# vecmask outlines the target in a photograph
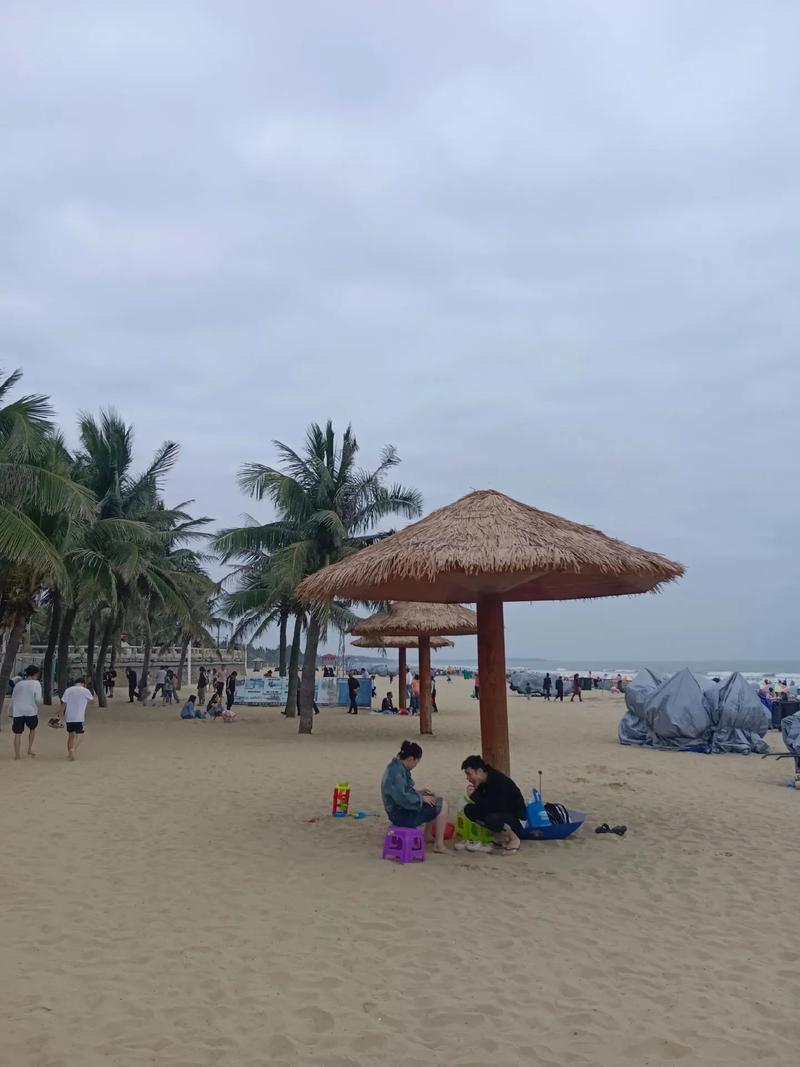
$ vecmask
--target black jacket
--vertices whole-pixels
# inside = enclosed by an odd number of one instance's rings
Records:
[[[479,817],[494,813],[510,813],[520,820],[525,820],[527,816],[527,809],[525,801],[517,785],[508,777],[501,772],[493,768],[489,768],[486,781],[474,789],[470,799],[476,810],[475,814]]]
[[[350,695],[352,696],[356,695],[359,691],[360,685],[360,680],[356,677],[352,676],[348,678],[348,690]]]

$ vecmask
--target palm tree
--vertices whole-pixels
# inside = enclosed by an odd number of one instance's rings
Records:
[[[179,446],[170,440],[161,446],[144,472],[132,474],[134,430],[111,409],[101,412],[98,419],[84,412],[79,419],[81,447],[75,458],[75,479],[90,488],[97,502],[93,525],[82,531],[70,547],[69,556],[79,578],[61,622],[59,637],[59,684],[65,684],[70,633],[82,602],[89,614],[89,635],[87,645],[88,675],[102,707],[106,702],[102,680],[106,657],[116,641],[135,589],[143,586],[148,596],[164,582],[156,561],[166,533],[164,509],[160,499],[161,483],[178,458]],[[175,594],[174,583],[167,579],[165,587],[168,595]],[[156,600],[163,603],[164,589],[154,595]],[[175,514],[176,522],[189,518]]]
[[[91,492],[72,481],[70,458],[62,439],[48,421],[50,410],[47,399],[41,396],[28,396],[7,404],[0,403],[0,632],[4,634],[6,641],[0,669],[0,713],[21,637],[35,609],[47,591],[67,587],[69,582],[63,551],[71,529],[90,519],[94,503]],[[0,381],[1,403],[21,377],[17,371]]]
[[[373,531],[376,523],[387,515],[398,514],[408,518],[418,517],[422,512],[420,492],[397,484],[386,487],[384,483],[389,472],[400,462],[394,446],[384,446],[378,466],[372,471],[357,467],[358,443],[349,425],[338,444],[331,420],[323,428],[314,422],[308,429],[302,455],[277,440],[273,443],[279,455],[280,468],[251,463],[241,468],[238,480],[242,489],[257,499],[269,498],[276,508],[278,519],[265,525],[249,525],[227,533],[228,540],[218,538],[215,543],[222,550],[237,548],[239,552],[268,553],[276,576],[293,589],[302,578],[385,535]],[[313,725],[313,706],[318,643],[332,617],[331,605],[321,605],[309,610],[300,694],[300,733],[311,733]]]

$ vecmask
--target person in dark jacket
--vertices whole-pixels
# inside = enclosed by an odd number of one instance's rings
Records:
[[[131,667],[125,670],[128,684],[129,702],[133,703],[136,696],[138,681],[137,671]]]
[[[487,764],[481,756],[473,755],[466,758],[461,765],[468,782],[467,790],[470,798],[464,809],[465,817],[486,827],[497,834],[497,842],[506,854],[519,851],[521,837],[524,833],[523,822],[527,821],[527,808],[521,792],[512,779]]]
[[[226,705],[227,711],[231,709],[235,700],[236,683],[237,677],[237,672],[234,670],[229,674],[225,684],[226,696]]]
[[[348,714],[358,714],[357,698],[360,686],[360,680],[350,671],[348,678],[349,707]]]
[[[551,699],[552,680],[548,671],[545,676],[542,687],[544,699],[548,701]]]
[[[563,678],[560,674],[556,679],[555,688],[556,696],[556,700],[563,702],[564,692],[564,683]]]

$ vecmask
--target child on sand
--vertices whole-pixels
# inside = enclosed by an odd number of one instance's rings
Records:
[[[205,713],[197,711],[195,705],[197,698],[195,694],[191,694],[188,698],[186,702],[181,709],[180,714],[181,719],[205,718]]]

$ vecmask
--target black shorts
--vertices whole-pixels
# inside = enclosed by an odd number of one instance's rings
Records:
[[[67,722],[66,727],[67,733],[84,734],[84,722]]]
[[[29,730],[33,731],[37,729],[39,720],[38,716],[14,716],[12,722],[12,732],[18,735],[23,733],[26,726]]]

